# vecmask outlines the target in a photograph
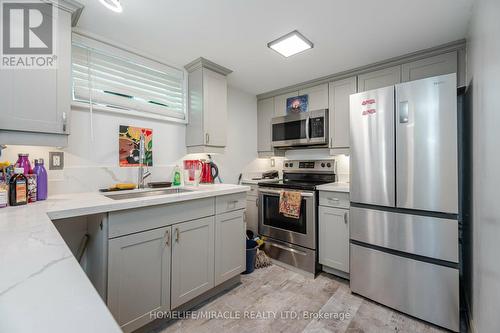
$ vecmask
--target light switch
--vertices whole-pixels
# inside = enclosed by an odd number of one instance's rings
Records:
[[[64,167],[64,153],[62,152],[49,152],[49,170],[62,170]]]

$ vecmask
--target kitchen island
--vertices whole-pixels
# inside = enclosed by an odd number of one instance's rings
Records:
[[[120,328],[52,222],[54,220],[174,203],[246,192],[250,187],[226,184],[198,186],[181,193],[120,200],[114,200],[98,193],[88,193],[68,194],[52,196],[47,200],[20,207],[10,207],[0,210],[0,332],[121,332]]]

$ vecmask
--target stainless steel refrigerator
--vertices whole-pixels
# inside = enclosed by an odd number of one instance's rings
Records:
[[[459,227],[457,94],[455,73],[405,83],[356,94],[350,96],[351,151],[350,268],[350,285],[352,291],[375,301],[413,316],[454,331],[459,331]]]

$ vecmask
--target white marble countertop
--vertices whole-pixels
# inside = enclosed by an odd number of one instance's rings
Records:
[[[51,220],[168,203],[183,201],[248,191],[250,187],[228,184],[215,184],[189,188],[191,192],[122,200],[113,200],[99,193],[82,193],[51,196],[48,200],[17,207],[0,208],[0,332],[54,332],[96,332],[117,333],[122,332],[109,311],[57,230]]]
[[[345,192],[349,193],[349,183],[335,182],[333,183],[329,183],[317,186],[317,189],[321,191],[341,192]]]

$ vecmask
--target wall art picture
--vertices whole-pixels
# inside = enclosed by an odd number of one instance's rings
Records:
[[[141,134],[144,134],[145,140],[145,152],[143,164],[145,166],[153,166],[153,155],[152,151],[153,145],[153,133],[152,129],[142,128],[130,126],[120,125],[119,130],[119,161],[120,167],[135,167],[139,166],[139,147]]]
[[[299,95],[301,96],[287,98],[287,103],[286,114],[293,114],[303,112],[307,112],[308,110],[308,95]]]

